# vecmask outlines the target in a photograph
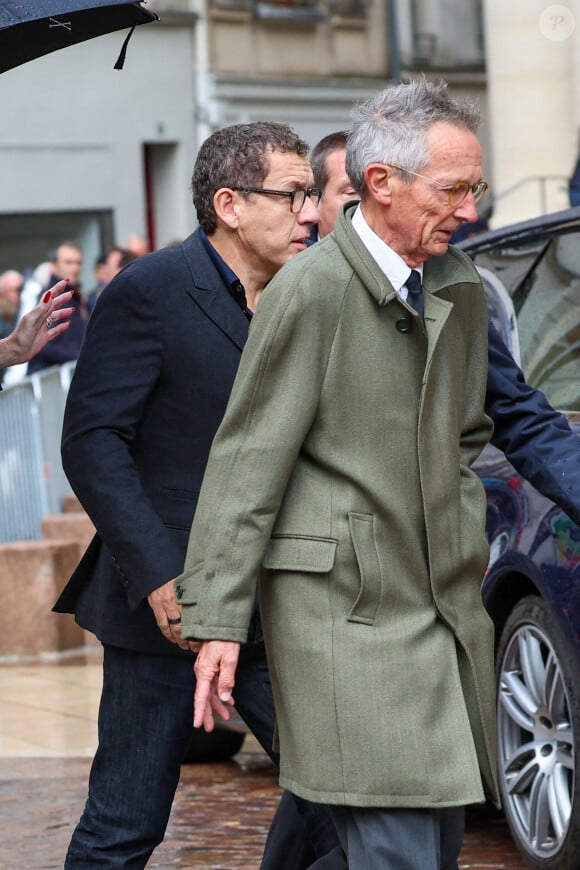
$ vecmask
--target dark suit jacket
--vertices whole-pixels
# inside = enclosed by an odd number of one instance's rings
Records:
[[[522,372],[515,362],[491,321],[489,327],[489,367],[486,400],[486,412],[494,422],[493,444],[504,452],[514,468],[540,492],[558,504],[576,523],[580,523],[580,442],[577,435],[571,430],[564,416],[553,409],[542,392],[527,384]]]
[[[182,572],[189,532],[211,443],[224,413],[250,323],[226,287],[196,232],[180,245],[135,260],[107,286],[93,312],[69,392],[63,426],[62,455],[64,468],[72,487],[98,532],[54,609],[76,613],[77,622],[95,633],[102,642],[153,653],[184,654],[162,636],[146,599],[152,590]]]

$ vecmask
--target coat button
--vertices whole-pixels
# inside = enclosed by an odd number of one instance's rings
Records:
[[[183,592],[183,588],[181,585],[177,585],[175,589],[176,599],[179,600],[182,598]]]
[[[395,325],[397,330],[402,333],[409,333],[412,329],[412,323],[408,318],[404,317],[396,321]]]

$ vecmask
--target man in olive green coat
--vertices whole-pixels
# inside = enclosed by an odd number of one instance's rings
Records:
[[[195,724],[212,728],[211,707],[223,713],[231,702],[239,644],[245,641],[258,575],[260,602],[277,714],[281,756],[280,784],[305,799],[330,804],[351,869],[433,870],[455,867],[461,843],[462,805],[497,797],[494,749],[493,628],[481,602],[480,583],[487,561],[484,489],[470,466],[489,439],[492,425],[483,412],[487,373],[487,307],[479,278],[470,261],[448,243],[461,221],[472,220],[487,185],[481,179],[481,149],[476,138],[477,110],[450,98],[444,84],[418,80],[383,92],[354,111],[346,168],[362,204],[343,208],[332,235],[288,263],[267,287],[252,327],[226,415],[214,441],[190,538],[185,571],[175,582],[183,617],[182,637],[205,640],[198,655]]]

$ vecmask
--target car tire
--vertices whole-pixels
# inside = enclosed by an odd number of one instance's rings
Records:
[[[207,764],[227,761],[240,750],[245,736],[244,732],[217,726],[213,731],[209,733],[202,729],[192,728],[192,733],[182,763],[187,764]]]
[[[500,635],[496,659],[498,747],[498,768],[503,807],[513,838],[531,868],[546,870],[577,870],[580,866],[580,787],[575,788],[574,760],[580,748],[580,667],[549,607],[543,599],[531,595],[519,601],[508,618]]]

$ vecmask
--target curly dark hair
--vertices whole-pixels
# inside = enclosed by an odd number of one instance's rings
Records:
[[[213,133],[202,143],[197,156],[192,177],[193,201],[200,226],[209,234],[215,231],[217,223],[213,202],[216,191],[224,187],[260,187],[269,171],[269,154],[275,150],[295,153],[301,156],[307,156],[309,147],[290,126],[282,123],[262,121],[225,127]]]

